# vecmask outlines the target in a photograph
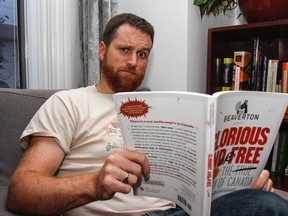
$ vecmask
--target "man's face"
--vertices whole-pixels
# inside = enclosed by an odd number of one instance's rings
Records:
[[[108,47],[102,42],[100,43],[99,48],[99,58],[102,62],[101,71],[102,75],[101,79],[101,83],[107,85],[108,89],[112,90],[112,92],[118,92],[133,91],[137,89],[141,84],[144,78],[146,68],[148,63],[148,59],[150,52],[152,48],[152,42],[150,36],[146,33],[141,32],[140,30],[133,27],[127,24],[120,26],[116,33],[114,38]]]

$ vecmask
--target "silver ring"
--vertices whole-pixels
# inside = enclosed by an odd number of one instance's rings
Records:
[[[123,180],[122,179],[122,183],[124,183],[128,184],[129,173],[126,173],[126,174]]]

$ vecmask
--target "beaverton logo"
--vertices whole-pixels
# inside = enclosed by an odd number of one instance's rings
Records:
[[[129,97],[127,102],[122,102],[122,103],[119,109],[120,113],[121,114],[129,119],[132,118],[137,118],[143,116],[147,117],[146,116],[146,114],[148,114],[151,107],[144,101],[146,100],[141,101],[136,98],[134,100],[130,100]]]
[[[238,101],[235,106],[235,108],[236,114],[228,115],[224,116],[224,122],[230,121],[241,120],[258,120],[259,118],[259,114],[254,114],[248,113],[248,100],[244,100],[244,102]]]
[[[237,115],[238,114],[244,114],[245,112],[245,115],[248,111],[248,100],[245,100],[243,103],[240,101],[236,103],[236,107],[235,107]]]

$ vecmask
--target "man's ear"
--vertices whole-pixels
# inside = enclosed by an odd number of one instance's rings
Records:
[[[104,42],[102,40],[99,44],[98,53],[98,57],[100,61],[102,61],[104,57],[106,50],[106,46]]]

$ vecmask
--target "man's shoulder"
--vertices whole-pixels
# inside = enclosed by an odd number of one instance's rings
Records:
[[[63,100],[70,99],[78,99],[82,100],[84,99],[86,100],[88,96],[89,95],[94,92],[92,91],[94,90],[96,94],[95,87],[96,86],[86,86],[88,87],[83,87],[72,89],[66,90],[62,90],[55,93],[54,96],[58,98]]]

